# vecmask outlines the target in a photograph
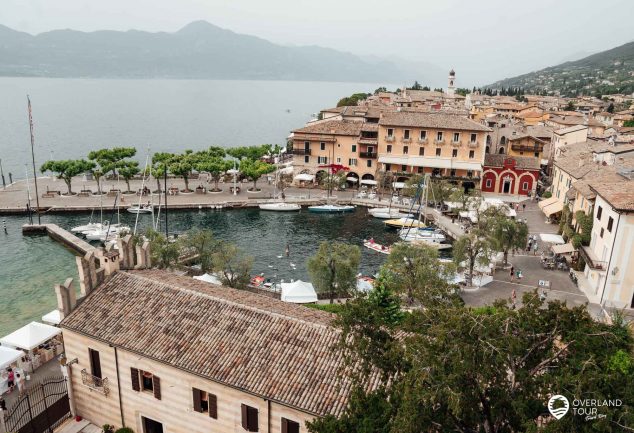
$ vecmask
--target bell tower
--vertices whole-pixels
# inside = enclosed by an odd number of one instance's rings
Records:
[[[452,68],[450,72],[449,71],[448,81],[447,94],[453,96],[455,93],[455,72]]]

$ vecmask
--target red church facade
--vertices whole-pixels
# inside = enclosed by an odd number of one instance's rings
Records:
[[[539,177],[540,170],[539,159],[532,157],[526,157],[495,154],[486,154],[483,166],[483,171],[481,187],[481,191],[494,193],[514,195],[528,195],[534,193]]]

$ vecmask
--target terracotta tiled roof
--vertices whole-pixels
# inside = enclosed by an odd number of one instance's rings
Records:
[[[621,211],[634,212],[634,189],[631,180],[624,178],[618,182],[610,182],[593,184],[589,187],[593,190],[617,210]]]
[[[376,123],[364,123],[361,128],[361,131],[370,132],[374,132],[378,131],[378,124]]]
[[[536,170],[540,170],[540,163],[539,158],[534,157],[520,156],[512,156],[500,154],[486,154],[485,157],[483,167],[504,167],[504,161],[508,159],[512,159],[516,161],[516,167],[521,169]]]
[[[379,121],[379,125],[392,126],[421,127],[458,130],[477,131],[491,131],[491,129],[481,124],[459,115],[440,113],[428,113],[405,111],[395,112],[383,113]]]
[[[316,122],[307,126],[292,131],[293,133],[316,134],[325,134],[344,135],[355,136],[359,135],[361,129],[364,123],[360,121],[342,120],[329,120],[322,122]]]
[[[118,272],[111,279],[88,296],[61,324],[61,328],[72,330],[177,368],[314,415],[340,414],[345,407],[351,385],[350,381],[337,379],[337,372],[343,362],[341,354],[332,351],[331,347],[339,340],[339,331],[330,325],[334,315],[248,292],[217,286],[157,270]],[[370,387],[376,386],[377,380],[373,377],[367,380]]]

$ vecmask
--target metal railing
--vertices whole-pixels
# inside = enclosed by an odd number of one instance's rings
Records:
[[[418,138],[418,143],[425,144],[428,142],[427,138]]]
[[[392,136],[389,135],[385,136],[386,143],[387,142],[394,142],[395,138],[395,136]]]
[[[434,140],[435,144],[441,145],[445,143],[445,140],[443,139],[436,139]]]
[[[600,270],[607,270],[607,262],[603,261],[599,261],[594,255],[593,251],[587,246],[583,246],[578,249],[579,253],[583,258],[586,263],[591,269]]]
[[[109,391],[109,387],[108,378],[100,378],[89,374],[85,368],[81,372],[82,380],[82,384],[86,386],[95,391],[103,393],[104,395],[108,395]]]
[[[359,154],[361,158],[377,158],[377,153],[375,152],[360,152]]]
[[[407,138],[403,137],[402,140],[403,143],[411,143],[412,139],[411,138]]]
[[[470,141],[468,145],[471,148],[477,148],[478,146],[478,142],[476,141],[472,142]]]
[[[291,151],[292,154],[297,155],[310,155],[311,153],[311,149],[305,149],[297,148],[293,148]]]
[[[515,151],[521,151],[538,152],[542,152],[543,150],[543,145],[531,145],[511,144],[511,149]]]

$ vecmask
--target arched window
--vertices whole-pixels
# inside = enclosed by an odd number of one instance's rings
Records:
[[[489,154],[490,152],[490,148],[491,147],[487,146],[485,148],[485,154]]]
[[[500,147],[498,153],[501,154],[505,154],[505,150],[504,147]]]
[[[490,135],[487,135],[486,142],[487,145],[491,145],[492,144],[492,140]]]
[[[500,144],[504,145],[505,143],[506,145],[506,137],[504,136],[502,136],[500,140]]]

